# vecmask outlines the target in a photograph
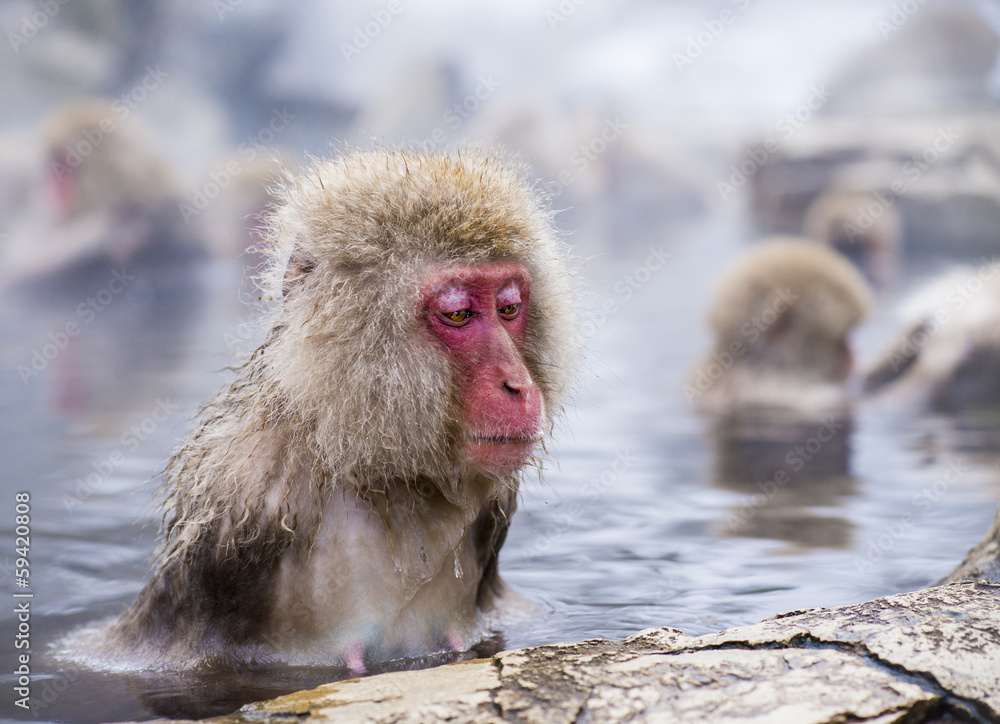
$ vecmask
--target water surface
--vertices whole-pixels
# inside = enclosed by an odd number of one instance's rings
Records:
[[[587,355],[575,401],[559,425],[542,481],[528,480],[501,561],[502,574],[517,591],[540,605],[536,614],[512,622],[479,652],[602,636],[616,638],[665,624],[695,635],[744,624],[787,610],[844,604],[925,586],[947,574],[989,526],[1000,492],[998,429],[989,418],[918,416],[885,399],[860,406],[852,420],[820,423],[764,445],[743,442],[693,411],[681,388],[710,342],[702,322],[710,282],[747,241],[738,221],[714,218],[638,239],[627,248],[599,250],[580,262],[581,275],[590,279],[585,310],[615,298],[617,311],[604,317],[584,312]],[[37,720],[86,722],[222,713],[250,701],[339,677],[338,671],[288,670],[208,677],[98,674],[55,663],[47,654],[53,641],[78,626],[120,613],[139,590],[148,571],[158,522],[147,481],[161,466],[197,408],[226,378],[226,369],[255,337],[229,271],[212,267],[174,296],[144,290],[141,280],[91,316],[78,311],[88,294],[71,293],[8,298],[0,324],[0,351],[7,373],[0,387],[3,473],[0,502],[0,580],[8,597],[14,588],[14,495],[23,490],[31,495],[31,663]],[[806,444],[825,424],[828,441],[782,489],[769,496],[766,482],[797,444]],[[856,339],[857,357],[871,360],[894,330],[890,291]],[[39,372],[23,380],[17,366],[26,365],[73,320],[80,330]],[[19,721],[30,718],[10,703],[16,650],[5,641],[0,651],[5,713]],[[0,609],[0,630],[13,641],[16,623],[12,604]],[[672,255],[659,269],[642,272],[652,245]],[[396,667],[442,662],[438,659],[391,664]],[[905,278],[919,277],[922,264],[914,263]]]

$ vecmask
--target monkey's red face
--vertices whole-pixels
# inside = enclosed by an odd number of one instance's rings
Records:
[[[524,464],[541,437],[544,413],[542,398],[525,364],[523,355],[528,319],[530,284],[528,272],[521,264],[512,262],[442,267],[431,271],[424,277],[422,291],[425,317],[432,334],[444,347],[455,370],[462,412],[466,459],[494,473],[509,472]]]
[[[57,150],[52,153],[50,160],[50,165],[53,170],[49,180],[49,189],[56,208],[60,215],[68,215],[74,208],[76,201],[76,185],[73,176],[73,166],[70,162],[66,152]]]

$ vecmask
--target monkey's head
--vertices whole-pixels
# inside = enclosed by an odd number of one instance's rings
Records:
[[[124,104],[100,99],[88,99],[61,108],[50,116],[44,131],[51,192],[58,214],[67,217],[96,212],[120,212],[134,206],[144,206],[176,195],[176,182],[165,159],[159,153],[151,134]]]
[[[777,375],[784,379],[823,383],[840,383],[852,369],[852,358],[847,336],[866,314],[871,302],[871,292],[860,273],[841,255],[819,244],[797,239],[776,239],[760,245],[745,254],[720,280],[709,311],[709,321],[716,334],[716,354],[732,354],[735,368]]]
[[[892,277],[902,233],[902,223],[896,206],[885,206],[871,193],[834,188],[821,194],[808,208],[803,223],[803,233],[805,237],[827,245],[841,254],[859,268],[866,278],[877,286],[887,284]],[[869,211],[874,205],[879,209],[877,217],[870,216]],[[868,215],[863,225],[859,220],[863,215]]]
[[[265,282],[272,296],[281,300],[272,343],[267,347],[268,367],[284,404],[299,417],[310,442],[339,480],[367,491],[394,481],[455,486],[471,472],[508,480],[535,454],[566,389],[577,344],[573,297],[562,245],[554,238],[550,216],[520,171],[499,159],[470,153],[434,154],[380,149],[348,153],[333,161],[316,161],[304,177],[286,182],[281,205],[271,220],[272,266]]]

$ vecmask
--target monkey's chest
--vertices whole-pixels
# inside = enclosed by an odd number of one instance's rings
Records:
[[[280,627],[290,632],[300,647],[339,652],[360,647],[369,659],[420,655],[470,646],[479,638],[476,597],[483,571],[463,526],[442,527],[439,520],[428,526],[417,520],[394,520],[390,530],[382,518],[358,506],[344,507],[327,513],[318,536],[310,551],[290,557],[282,562],[281,610],[287,614]]]

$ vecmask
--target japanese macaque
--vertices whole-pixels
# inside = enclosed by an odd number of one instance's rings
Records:
[[[807,418],[844,409],[849,401],[845,383],[853,366],[847,336],[866,314],[872,293],[858,271],[837,253],[822,246],[795,239],[776,239],[751,249],[722,277],[711,301],[708,318],[715,337],[714,349],[698,366],[683,390],[688,400],[707,411],[721,414],[766,411]]]
[[[891,283],[897,263],[902,231],[902,223],[896,206],[887,206],[871,193],[831,190],[819,196],[807,210],[803,225],[803,235],[808,238],[826,244],[846,257],[860,269],[870,282],[880,287]]]
[[[106,278],[111,269],[155,269],[158,273],[178,261],[198,257],[201,244],[196,235],[182,224],[178,208],[178,191],[173,173],[145,128],[123,106],[97,99],[80,102],[57,111],[45,125],[44,140],[47,173],[43,191],[44,208],[17,228],[3,253],[3,277],[8,283],[47,282],[59,286],[71,281],[88,281],[92,277]]]
[[[204,411],[196,429],[171,458],[164,473],[166,509],[162,546],[149,582],[121,619],[79,638],[91,666],[169,669],[265,664],[344,665],[359,673],[372,662],[466,648],[479,640],[507,594],[497,567],[524,469],[534,461],[567,389],[577,343],[572,285],[562,244],[553,235],[550,216],[520,172],[499,159],[465,152],[450,156],[378,149],[315,162],[301,178],[285,181],[269,226],[269,294],[278,304],[268,339]]]
[[[917,291],[901,306],[902,331],[865,376],[866,392],[882,391],[940,412],[1000,406],[1000,281],[995,264],[985,264],[978,269],[964,268],[953,270],[933,280]]]

